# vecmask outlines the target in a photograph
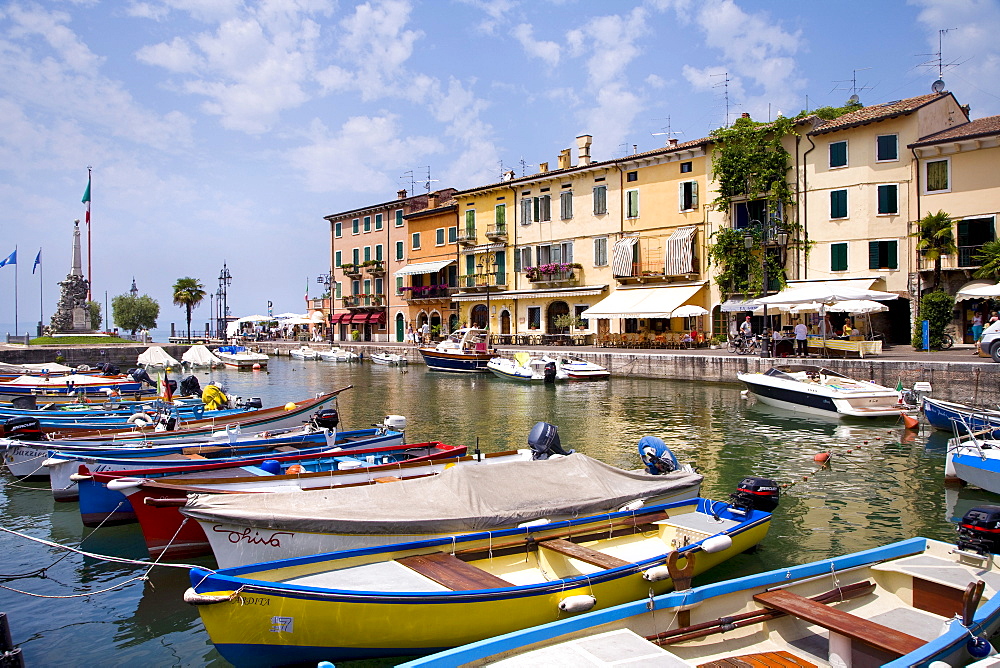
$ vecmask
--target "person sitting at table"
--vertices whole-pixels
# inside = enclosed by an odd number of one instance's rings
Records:
[[[686,332],[680,339],[681,344],[685,347],[690,347],[695,340],[693,336],[694,332],[689,332],[691,333]]]
[[[775,328],[772,333],[772,339],[776,341],[780,341],[784,338],[781,330],[776,328]]]

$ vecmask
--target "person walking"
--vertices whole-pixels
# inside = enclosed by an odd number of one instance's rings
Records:
[[[408,343],[416,344],[417,343],[416,339],[416,335],[412,324],[409,324],[407,332],[406,339]]]
[[[421,328],[422,340],[426,343],[430,343],[430,327],[429,322],[425,322]]]
[[[800,321],[795,325],[794,330],[796,350],[796,355],[802,357],[807,357],[807,341],[808,329],[804,322]]]
[[[982,313],[976,310],[972,322],[972,334],[974,342],[978,341],[981,337],[983,330],[983,320]]]
[[[744,321],[739,328],[739,332],[744,339],[748,339],[752,337],[752,331],[751,316],[747,315]]]

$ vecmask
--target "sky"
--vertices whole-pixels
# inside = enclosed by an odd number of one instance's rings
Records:
[[[159,328],[184,327],[184,310],[172,304],[172,286],[180,277],[194,277],[214,296],[224,262],[232,277],[227,300],[233,316],[261,313],[305,312],[306,285],[313,298],[323,291],[315,279],[330,266],[327,215],[394,199],[397,190],[466,189],[498,181],[503,170],[531,175],[582,134],[593,135],[592,157],[598,161],[705,136],[746,112],[759,121],[844,102],[855,92],[866,105],[925,94],[938,76],[939,51],[947,88],[979,118],[1000,113],[1000,0],[844,0],[834,3],[734,0],[288,0],[68,0],[0,2],[0,260],[17,248],[17,265],[0,267],[0,324],[18,322],[22,333],[42,316],[47,325],[59,297],[58,284],[70,271],[73,220],[86,216],[81,200],[92,168],[92,291],[97,302],[128,292],[132,282],[160,303]],[[210,300],[194,311],[194,329],[211,318]],[[34,258],[41,248],[41,270],[31,275]]]

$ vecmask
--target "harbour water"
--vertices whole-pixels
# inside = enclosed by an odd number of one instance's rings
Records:
[[[558,425],[563,445],[622,468],[640,467],[636,443],[645,434],[662,437],[681,460],[692,463],[705,477],[702,495],[723,501],[745,475],[769,476],[786,486],[768,538],[756,553],[743,555],[700,578],[702,582],[815,560],[915,536],[952,540],[953,518],[977,503],[997,503],[996,498],[976,490],[948,491],[943,486],[944,435],[927,432],[908,433],[894,420],[867,422],[815,418],[754,404],[741,397],[741,386],[619,377],[603,382],[526,386],[491,377],[431,373],[421,365],[404,368],[277,359],[263,372],[224,370],[198,374],[202,384],[218,379],[231,394],[261,398],[266,407],[351,385],[340,397],[341,428],[365,428],[391,413],[407,416],[407,442],[437,440],[492,451],[524,447],[531,426],[540,419]],[[8,613],[14,642],[21,647],[29,665],[105,665],[206,666],[227,665],[214,650],[195,610],[181,600],[188,581],[186,569],[106,562],[4,532],[0,584],[0,611]],[[92,553],[148,560],[136,525],[84,529],[75,503],[54,503],[46,485],[15,482],[6,472],[0,478],[0,527]],[[833,454],[827,467],[816,463],[813,455],[826,450]],[[211,568],[212,558],[193,561]]]

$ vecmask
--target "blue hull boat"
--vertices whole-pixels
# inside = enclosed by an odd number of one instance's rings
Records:
[[[970,430],[975,431],[992,430],[987,438],[1000,438],[1000,411],[973,407],[953,402],[923,397],[922,402],[922,410],[929,424],[937,429],[951,433],[966,433]]]

